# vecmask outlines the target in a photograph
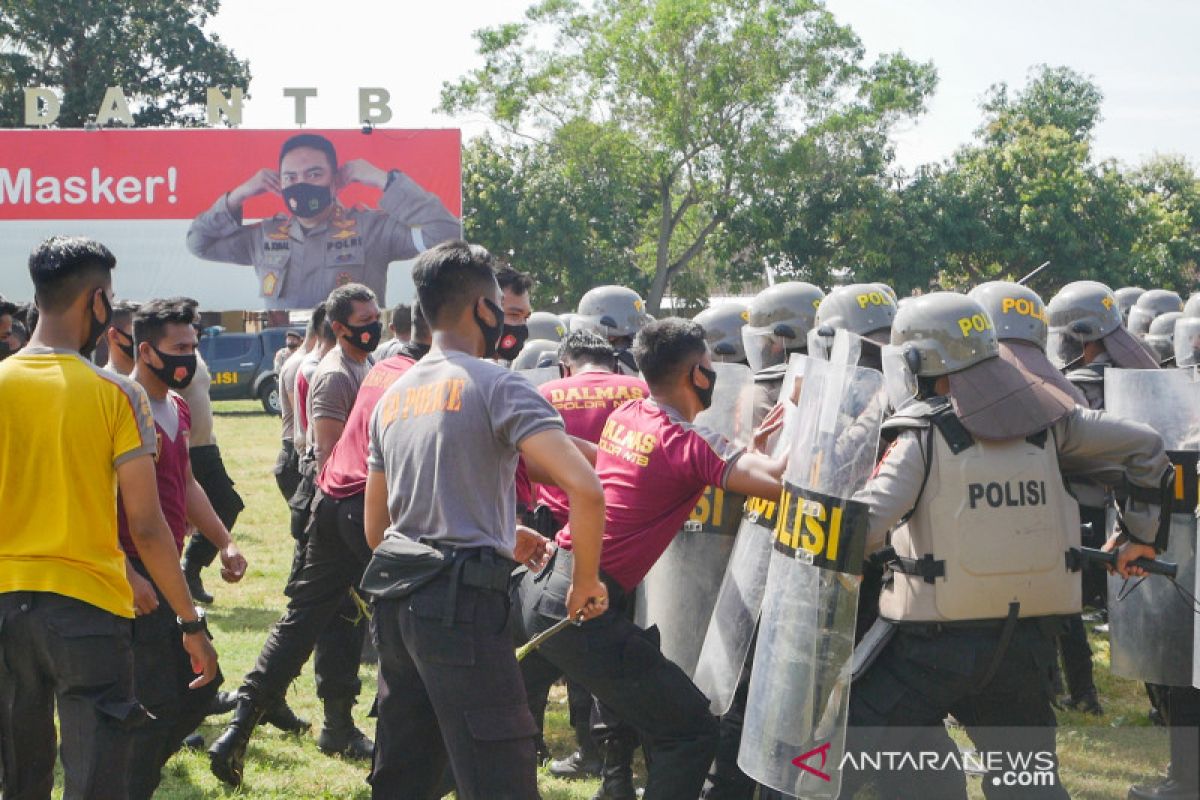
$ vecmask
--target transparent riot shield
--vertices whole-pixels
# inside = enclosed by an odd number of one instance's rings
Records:
[[[875,465],[881,425],[887,403],[882,374],[875,370],[810,360],[806,367],[789,461],[769,569],[738,762],[743,772],[762,784],[797,797],[837,798],[842,780],[838,768],[844,748],[856,617],[867,520],[864,507],[850,498],[866,484]]]
[[[740,523],[744,497],[728,494],[718,487],[709,487],[702,496],[687,522],[649,572],[638,590],[635,620],[642,626],[658,625],[663,654],[691,675],[695,668],[703,640],[701,634],[706,630]],[[695,425],[720,433],[736,443],[746,443],[749,431],[741,430],[742,406],[752,402],[752,373],[745,365],[716,363],[717,380],[712,405],[695,419]]]
[[[767,571],[772,550],[778,501],[747,497],[741,522],[703,641],[694,676],[695,683],[709,699],[712,712],[720,716],[729,709],[752,641],[766,587]],[[791,356],[778,401],[785,404],[784,424],[772,445],[772,453],[778,457],[790,446],[797,421],[795,401],[808,357],[797,354]]]
[[[1111,368],[1105,371],[1105,400],[1108,413],[1148,424],[1162,435],[1175,470],[1175,489],[1170,515],[1169,547],[1160,558],[1178,564],[1177,583],[1190,589],[1195,583],[1197,538],[1197,460],[1200,452],[1200,385],[1191,369],[1129,370]],[[1191,686],[1194,679],[1194,609],[1167,580],[1154,576],[1128,583],[1118,576],[1109,576],[1108,601],[1112,672],[1117,675],[1151,683],[1176,686]]]

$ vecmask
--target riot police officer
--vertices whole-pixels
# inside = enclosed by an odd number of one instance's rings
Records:
[[[846,330],[861,338],[862,347],[858,365],[882,370],[880,346],[888,342],[892,323],[897,310],[894,295],[883,284],[854,284],[832,289],[822,300],[817,310],[815,326],[808,336],[810,355],[827,357],[836,330]]]
[[[939,292],[917,298],[898,313],[891,335],[918,395],[883,426],[894,440],[867,486],[854,497],[867,507],[866,550],[877,551],[891,530],[891,551],[886,558],[893,576],[880,601],[880,619],[861,645],[849,708],[850,752],[906,751],[919,735],[922,749],[948,753],[954,747],[941,723],[948,712],[962,722],[980,750],[1032,754],[1054,754],[1054,719],[1048,675],[1061,616],[1079,612],[1080,592],[1063,555],[1079,543],[1078,510],[1059,477],[1064,470],[1101,468],[1123,474],[1132,488],[1126,515],[1128,529],[1105,546],[1117,551],[1121,574],[1142,574],[1132,560],[1156,554],[1153,544],[1171,473],[1160,436],[1145,426],[1079,408],[1069,396],[1000,358],[995,329],[982,306],[965,296]],[[960,771],[917,772],[923,783],[899,792],[902,797],[933,790],[965,797],[965,779]],[[880,776],[865,765],[844,775],[844,797]],[[1015,796],[1000,779],[983,783],[987,797]],[[1067,796],[1056,777],[1044,796]],[[890,791],[903,781],[913,774],[888,775]],[[1023,727],[1019,739],[996,726]],[[1036,768],[1056,771],[1055,758]],[[1021,532],[1039,530],[1036,543]],[[1023,786],[1020,797],[1038,791]]]
[[[529,317],[527,323],[529,339],[534,340],[540,339],[557,343],[562,341],[568,331],[566,324],[558,315],[544,311],[534,311]]]
[[[703,326],[714,363],[747,363],[742,332],[749,315],[747,306],[738,302],[730,302],[717,306],[708,308],[696,315],[694,321]]]
[[[1156,356],[1161,367],[1170,367],[1175,366],[1174,336],[1176,321],[1183,316],[1183,312],[1177,311],[1171,311],[1155,317],[1151,322],[1144,340],[1146,344]]]
[[[783,282],[770,287],[757,294],[750,304],[746,324],[742,331],[747,361],[756,376],[754,418],[757,423],[776,402],[790,353],[805,353],[808,346],[808,336],[815,323],[817,309],[825,294],[817,287],[806,282]]]
[[[629,375],[637,375],[638,367],[631,350],[634,338],[648,320],[643,299],[634,290],[621,286],[607,285],[591,289],[581,297],[576,313],[571,317],[570,330],[591,330],[607,338],[616,351],[621,373]]]

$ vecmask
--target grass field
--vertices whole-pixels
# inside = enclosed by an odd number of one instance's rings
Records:
[[[216,432],[226,465],[247,505],[234,531],[251,567],[240,585],[221,584],[214,569],[206,573],[208,588],[217,596],[209,614],[228,689],[235,688],[258,654],[267,630],[284,608],[282,590],[293,550],[284,507],[271,473],[278,448],[279,420],[264,415],[255,401],[217,403]],[[246,798],[368,798],[367,765],[324,756],[314,745],[321,712],[315,693],[310,665],[295,683],[288,699],[297,712],[314,722],[313,733],[300,737],[281,734],[273,728],[259,728],[248,752],[244,787],[234,794],[210,775],[205,754],[181,753],[168,764],[158,797],[180,800],[235,795]],[[1147,717],[1148,704],[1141,685],[1111,677],[1107,670],[1107,640],[1093,635],[1093,644],[1097,649],[1097,675],[1106,714],[1099,718],[1064,711],[1060,716],[1059,744],[1065,783],[1075,798],[1123,798],[1130,783],[1152,777],[1166,766],[1166,738],[1160,729],[1150,729]],[[567,720],[565,694],[557,689],[548,714],[547,737],[556,756],[566,755],[574,746]],[[599,782],[566,782],[542,773],[538,780],[544,797],[554,800],[588,800]],[[375,725],[366,716],[375,688],[375,667],[363,666],[364,693],[355,714],[361,728],[372,734]],[[221,729],[221,719],[214,718],[201,730],[209,742]],[[981,796],[978,779],[971,780],[972,796]]]

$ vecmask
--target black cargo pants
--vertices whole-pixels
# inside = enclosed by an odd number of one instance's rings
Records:
[[[567,628],[542,645],[538,653],[592,693],[597,701],[638,732],[647,755],[648,771],[645,799],[677,798],[693,800],[698,797],[718,743],[718,723],[708,709],[708,700],[678,666],[661,654],[656,629],[643,630],[627,618],[627,606],[631,599],[619,585],[605,577],[609,593],[609,610],[596,619]],[[528,637],[538,634],[566,616],[566,597],[571,581],[572,553],[559,549],[549,566],[540,575],[526,575],[520,587],[522,623]]]
[[[133,746],[130,760],[129,793],[130,800],[149,800],[160,783],[162,769],[170,757],[181,748],[183,740],[203,722],[222,681],[220,674],[213,681],[198,689],[189,689],[189,684],[196,676],[192,670],[190,657],[184,648],[175,614],[156,585],[159,606],[151,613],[135,618],[133,622],[134,690],[137,699],[152,716],[133,731]],[[143,563],[130,559],[134,569],[153,584]]]
[[[1016,623],[1006,647],[1002,647],[1003,623],[966,625],[957,623],[900,625],[862,675],[852,684],[846,745],[847,753],[933,751],[943,760],[958,749],[944,728],[943,719],[951,713],[964,727],[979,751],[1015,754],[1019,758],[1039,753],[1055,753],[1055,715],[1051,704],[1053,664],[1057,656],[1055,638],[1062,628],[1060,618],[1024,619]],[[967,798],[965,775],[956,769],[936,770],[856,771],[849,766],[843,773],[842,797],[852,798],[861,787],[874,782],[880,798]],[[1068,798],[1059,778],[1054,758],[1053,785],[1008,787],[984,777],[983,790],[987,798]]]
[[[370,779],[375,798],[439,798],[447,761],[453,773],[457,796],[466,800],[526,800],[539,797],[536,782],[535,726],[514,652],[507,578],[516,564],[485,549],[456,571],[452,568],[406,597],[376,600],[372,629],[380,656],[375,757]]]
[[[324,699],[357,697],[361,689],[358,671],[367,623],[351,594],[352,588],[356,590],[371,554],[365,540],[363,525],[363,494],[358,494],[341,500],[325,497],[319,498],[314,525],[310,527],[302,562],[284,590],[289,599],[286,613],[273,627],[252,670],[246,676],[241,693],[251,695],[270,705],[280,701],[315,649],[314,669],[318,696]]]
[[[294,447],[294,443],[290,440],[283,440],[281,448],[273,472],[278,487],[285,501],[289,501],[297,489],[301,476],[299,469],[299,459]]]
[[[218,517],[228,530],[232,530],[241,511],[246,507],[224,465],[218,446],[213,444],[191,448],[188,453],[194,477],[205,493]],[[187,562],[205,567],[211,565],[218,554],[218,548],[197,531],[190,539],[185,549],[184,557]]]
[[[61,747],[64,775],[64,800],[126,800],[133,729],[145,720],[146,712],[134,698],[134,666],[131,621],[86,603],[54,593],[36,592],[0,592],[0,747],[3,759],[3,797],[39,800],[52,796],[56,755],[55,705],[62,733]]]

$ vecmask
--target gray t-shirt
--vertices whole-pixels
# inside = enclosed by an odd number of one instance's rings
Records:
[[[432,540],[460,547],[489,546],[510,558],[515,544],[515,480],[519,444],[530,436],[551,429],[563,430],[562,418],[525,377],[497,365],[459,352],[434,349],[393,384],[380,400],[371,421],[369,469],[386,474],[390,522],[387,535]]]
[[[189,444],[192,448],[217,444],[213,433],[214,419],[210,397],[211,375],[205,362],[197,350],[197,370],[190,384],[178,393],[188,402],[191,418],[191,429]]]
[[[284,363],[278,374],[278,385],[279,389],[282,421],[282,440],[291,443],[294,439],[295,413],[293,402],[296,376],[299,370],[301,363],[307,354],[301,349],[297,349]]]
[[[310,427],[318,418],[329,418],[343,422],[348,418],[360,386],[374,362],[369,359],[359,362],[348,356],[341,347],[336,347],[324,356],[312,375],[309,388]]]

